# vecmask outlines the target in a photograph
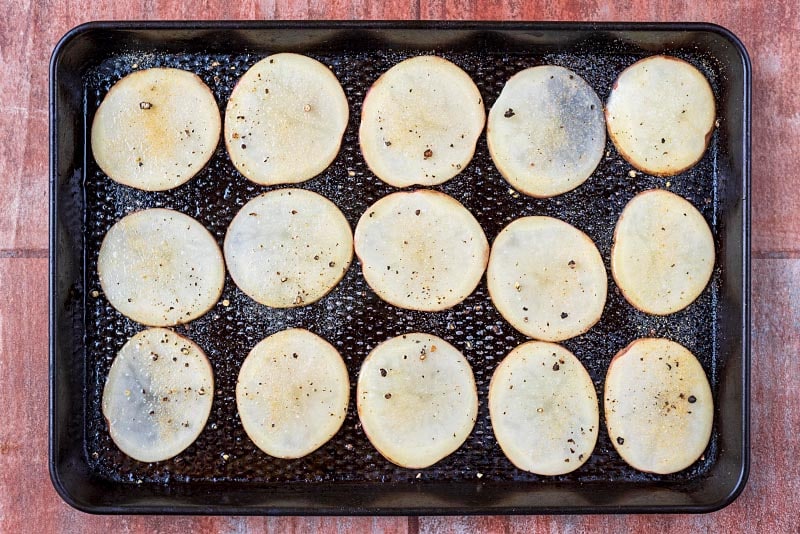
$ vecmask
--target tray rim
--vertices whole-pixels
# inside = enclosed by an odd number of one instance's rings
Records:
[[[751,460],[750,445],[751,291],[751,176],[752,64],[745,45],[734,33],[722,26],[707,22],[646,22],[512,21],[395,20],[373,21],[345,20],[310,21],[304,20],[237,21],[233,20],[207,21],[165,20],[152,21],[111,20],[86,22],[71,29],[56,44],[50,57],[48,86],[49,100],[49,224],[48,291],[49,335],[48,469],[51,481],[58,495],[74,509],[94,514],[241,515],[353,515],[384,515],[388,516],[419,515],[541,514],[710,513],[728,506],[742,493],[749,477]],[[57,318],[59,314],[57,303],[58,229],[58,123],[56,111],[57,72],[60,60],[71,42],[85,34],[95,31],[156,30],[227,30],[282,30],[291,29],[314,30],[456,30],[618,32],[645,31],[674,32],[704,32],[718,35],[729,43],[742,61],[742,200],[742,283],[741,382],[743,394],[741,401],[742,440],[741,463],[736,465],[738,477],[726,496],[714,502],[689,505],[663,505],[641,504],[615,505],[592,504],[562,507],[544,506],[535,508],[507,506],[494,507],[448,506],[389,508],[378,506],[325,506],[315,505],[239,507],[235,504],[177,505],[101,505],[83,502],[69,491],[56,462],[56,416]],[[319,488],[348,486],[348,482],[319,484]],[[600,481],[581,485],[589,488],[606,484]]]

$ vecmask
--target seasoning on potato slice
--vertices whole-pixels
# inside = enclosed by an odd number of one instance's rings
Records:
[[[635,168],[652,175],[669,176],[680,173],[694,166],[702,157],[706,150],[714,127],[716,110],[714,96],[708,81],[700,71],[689,63],[674,57],[659,55],[646,58],[635,63],[623,71],[616,80],[607,101],[605,112],[609,135],[620,153]]]
[[[358,413],[365,433],[377,450],[390,462],[405,468],[426,468],[456,451],[469,435],[476,421],[478,405],[476,388],[471,367],[465,357],[454,347],[440,338],[425,333],[409,333],[385,341],[372,350],[363,363],[359,373],[357,388],[357,401]]]
[[[361,262],[363,275],[370,286],[382,299],[398,307],[424,311],[439,311],[452,307],[465,299],[477,286],[486,267],[489,250],[488,242],[478,222],[466,208],[450,196],[432,190],[420,190],[411,192],[399,192],[386,196],[368,208],[357,224],[355,232],[355,250]]]
[[[493,374],[489,390],[489,410],[494,435],[507,458],[518,468],[541,475],[558,475],[571,472],[583,465],[592,453],[597,440],[599,424],[598,400],[592,380],[579,360],[567,349],[552,343],[533,341],[518,346],[504,358]]]
[[[174,188],[186,182],[202,169],[212,156],[219,142],[221,123],[219,108],[209,87],[195,74],[183,70],[168,68],[153,68],[134,72],[124,77],[112,87],[97,110],[92,124],[91,145],[95,161],[110,178],[122,184],[148,191],[160,191]]]
[[[638,470],[660,474],[674,473],[690,466],[702,455],[710,439],[713,419],[713,400],[709,384],[702,366],[693,354],[682,345],[666,339],[645,338],[636,340],[622,350],[612,359],[605,379],[604,406],[606,425],[613,445],[625,461]]]
[[[192,341],[167,329],[153,328],[138,332],[123,345],[112,364],[103,390],[102,409],[112,440],[126,455],[143,462],[156,462],[171,458],[181,453],[195,441],[202,431],[210,414],[214,392],[214,382],[212,368],[203,350]]]
[[[559,341],[579,335],[587,331],[600,319],[607,297],[607,276],[600,253],[590,238],[579,230],[565,222],[551,217],[534,216],[517,219],[504,228],[496,238],[492,247],[487,272],[487,285],[493,305],[513,327],[527,336],[544,341]]]
[[[347,368],[338,351],[324,339],[307,330],[294,328],[278,332],[264,339],[253,348],[243,363],[237,380],[236,393],[237,409],[246,433],[261,450],[272,456],[289,459],[302,457],[317,449],[333,437],[341,426],[346,416],[350,388]]]
[[[472,159],[477,141],[485,122],[485,112],[482,98],[476,85],[466,73],[453,63],[437,56],[419,56],[402,61],[387,71],[373,84],[363,102],[359,139],[362,153],[370,169],[378,178],[395,187],[441,184],[461,172]]]
[[[98,275],[106,298],[122,314],[142,324],[153,326],[168,326],[185,323],[203,315],[217,302],[224,284],[225,268],[222,254],[213,236],[196,220],[180,212],[168,209],[154,208],[131,213],[114,224],[103,239],[98,258]]]
[[[616,225],[611,253],[611,264],[612,274],[621,291],[630,304],[647,313],[658,315],[667,315],[681,310],[698,298],[710,280],[715,260],[715,248],[712,233],[702,214],[689,202],[681,197],[665,190],[649,190],[637,195],[626,205]]]
[[[517,190],[534,197],[550,197],[570,191],[587,180],[599,163],[605,150],[605,124],[601,103],[596,93],[585,80],[570,70],[558,66],[546,65],[526,69],[510,77],[490,112],[487,127],[487,140],[490,153],[496,166],[505,179]]]
[[[308,305],[322,298],[336,286],[348,269],[353,255],[353,239],[349,224],[339,209],[330,201],[317,193],[300,189],[279,189],[262,194],[244,205],[229,226],[224,244],[224,254],[232,279],[243,292],[258,302],[271,307],[286,308]]]
[[[225,116],[225,143],[232,162],[245,177],[256,183],[266,185],[299,183],[311,179],[324,171],[337,156],[349,116],[348,102],[339,81],[328,67],[309,57],[291,53],[281,53],[269,56],[252,66],[235,85],[227,106]]]

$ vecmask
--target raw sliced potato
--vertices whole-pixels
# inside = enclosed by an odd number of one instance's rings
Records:
[[[552,197],[576,188],[588,179],[599,163],[605,150],[605,123],[600,99],[588,83],[569,69],[552,65],[527,68],[511,77],[490,111],[487,126],[487,142],[492,159],[503,177],[517,190],[534,197]]]
[[[440,338],[425,333],[411,333],[389,339],[374,348],[364,361],[360,370],[357,387],[357,401],[358,413],[365,433],[377,450],[390,462],[405,468],[425,468],[446,457],[459,448],[471,432],[477,418],[478,400],[472,370],[465,357],[454,347]]]
[[[689,467],[702,455],[710,439],[713,419],[713,399],[709,384],[702,366],[693,354],[683,346],[667,339],[643,338],[633,342],[615,356],[610,364],[605,381],[604,402],[605,420],[612,443],[624,460],[638,470],[660,474],[674,473]]]
[[[263,451],[272,456],[289,459],[302,457],[316,450],[334,436],[344,421],[347,411],[350,387],[347,368],[338,351],[324,339],[305,329],[289,329],[274,334],[264,339],[253,348],[243,363],[237,380],[236,393],[237,409],[244,428],[251,440]]]
[[[349,267],[353,252],[353,239],[349,224],[339,209],[330,201],[317,193],[300,189],[279,189],[262,194],[244,205],[229,225],[224,244],[224,254],[232,279],[243,292],[258,302],[271,307],[282,308],[305,306],[322,298],[338,284]]]
[[[387,71],[373,84],[363,102],[359,138],[362,153],[370,169],[378,178],[395,187],[441,184],[461,172],[472,159],[476,143],[485,123],[485,112],[480,92],[467,73],[451,62],[437,56],[419,56],[402,61]]]
[[[489,409],[494,435],[507,458],[518,468],[541,475],[559,475],[571,472],[583,465],[592,453],[597,440],[599,424],[599,405],[593,382],[579,360],[569,351],[559,345],[545,342],[531,341],[514,348],[502,361],[493,374],[489,390]]]
[[[716,113],[714,96],[708,81],[698,69],[689,63],[674,57],[659,55],[646,58],[635,63],[623,71],[616,80],[607,101],[605,114],[609,135],[620,153],[635,168],[652,175],[669,176],[680,173],[692,167],[701,159],[707,148],[714,126]]]
[[[103,390],[102,409],[112,439],[122,452],[138,461],[147,462],[163,461],[178,455],[195,441],[205,426],[211,410],[214,393],[214,382],[212,368],[203,350],[194,342],[167,329],[153,328],[138,332],[123,345],[112,364]]]
[[[291,53],[279,53],[265,58],[254,65],[245,73],[234,88],[225,111],[225,143],[232,161],[238,170],[249,180],[262,185],[288,184],[304,182],[323,172],[337,156],[349,117],[349,106],[344,92],[337,78],[328,67],[309,57]]]
[[[104,238],[99,252],[98,271],[101,286],[107,299],[118,311],[137,322],[151,326],[170,326],[189,322],[205,314],[218,300],[224,286],[225,268],[222,254],[215,239],[199,222],[185,214],[170,209],[154,208],[131,213],[113,225]]]
[[[487,270],[487,284],[492,302],[503,317],[516,329],[527,336],[543,341],[560,341],[579,335],[589,330],[601,318],[607,295],[607,275],[599,252],[590,238],[578,229],[559,219],[541,216],[519,218],[504,228],[496,238],[492,247]]]
[[[700,295],[710,280],[715,260],[715,249],[712,232],[701,213],[689,202],[681,197],[665,190],[650,190],[638,194],[626,205],[616,225],[611,253],[611,264],[612,274],[621,291],[630,304],[647,313],[658,315],[667,315],[678,311],[688,306]]]
[[[398,307],[424,311],[439,311],[452,307],[465,299],[477,286],[486,267],[489,251],[488,242],[478,222],[466,208],[450,196],[432,190],[420,190],[411,192],[398,192],[384,197],[370,207],[360,219],[355,231],[355,250],[361,262],[363,275],[370,286],[382,299]]]
[[[111,88],[99,107],[93,120],[91,134],[92,152],[99,167],[112,179],[122,184],[148,191],[160,191],[174,188],[186,182],[204,167],[215,151],[219,142],[221,123],[219,108],[209,87],[195,74],[183,70],[168,68],[152,68],[134,72],[124,77]]]

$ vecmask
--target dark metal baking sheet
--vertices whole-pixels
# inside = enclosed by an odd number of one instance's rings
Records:
[[[66,501],[83,510],[107,513],[374,514],[649,512],[710,511],[728,503],[742,490],[748,471],[749,266],[749,62],[741,43],[723,28],[704,24],[366,23],[341,22],[203,23],[119,23],[92,23],[69,32],[54,51],[51,66],[51,392],[50,467],[54,484]],[[638,191],[665,187],[691,200],[713,228],[719,255],[711,284],[690,308],[668,317],[650,317],[627,305],[609,276],[609,298],[601,322],[586,334],[562,343],[586,365],[600,396],[606,367],[615,353],[637,337],[656,335],[680,341],[698,356],[711,381],[716,403],[714,431],[707,453],[688,470],[665,476],[640,473],[627,466],[615,452],[602,424],[597,448],[588,462],[575,472],[560,477],[541,477],[515,469],[504,457],[492,435],[486,403],[489,377],[502,356],[525,339],[499,316],[488,297],[484,283],[463,303],[442,313],[409,312],[381,302],[367,286],[355,261],[340,285],[318,303],[299,309],[275,310],[253,303],[227,278],[221,302],[205,316],[177,329],[204,347],[214,367],[217,392],[209,422],[197,442],[173,460],[146,465],[127,458],[112,443],[100,411],[100,392],[112,359],[123,343],[142,327],[115,311],[102,296],[95,269],[100,241],[112,223],[133,210],[159,206],[175,208],[200,220],[221,243],[228,224],[242,204],[269,188],[249,183],[234,169],[221,143],[209,166],[187,184],[163,193],[143,192],[115,184],[97,168],[86,140],[93,113],[112,84],[134,69],[167,65],[197,72],[212,89],[222,110],[237,78],[257,60],[280,50],[308,54],[331,66],[350,100],[351,116],[341,152],[328,170],[301,186],[321,193],[340,206],[352,226],[371,203],[394,190],[370,174],[358,150],[357,129],[361,103],[370,84],[387,68],[408,56],[437,53],[460,65],[474,78],[489,108],[509,76],[525,67],[547,63],[568,66],[586,79],[604,101],[617,74],[637,58],[668,52],[694,63],[709,79],[717,99],[719,123],[707,153],[696,167],[673,178],[627,175],[630,169],[609,141],[606,155],[591,178],[576,190],[552,199],[531,199],[513,191],[494,168],[482,135],[472,163],[453,180],[435,188],[459,199],[476,215],[491,242],[503,226],[520,215],[553,215],[574,224],[596,241],[607,267],[613,227],[625,203]],[[236,374],[246,354],[262,337],[291,326],[307,327],[331,341],[345,356],[354,389],[360,362],[377,343],[404,332],[423,331],[441,336],[463,351],[474,368],[480,399],[479,419],[471,435],[457,452],[426,470],[405,470],[385,461],[372,447],[359,426],[353,401],[341,431],[326,445],[306,458],[290,461],[270,458],[250,443],[236,415],[234,393]]]

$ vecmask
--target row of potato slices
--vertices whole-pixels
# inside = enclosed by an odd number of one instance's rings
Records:
[[[587,81],[566,68],[549,65],[525,69],[509,79],[488,115],[487,144],[498,170],[512,186],[533,197],[550,197],[576,188],[591,175],[604,154],[606,128],[621,155],[639,170],[655,175],[675,175],[694,165],[705,152],[715,121],[715,101],[710,85],[700,71],[687,62],[667,56],[651,56],[625,69],[616,80],[605,107]],[[455,64],[435,56],[418,56],[403,61],[386,71],[369,90],[362,105],[359,138],[362,154],[372,173],[395,187],[439,185],[460,173],[469,163],[487,119],[481,95],[473,80]],[[299,54],[283,53],[270,56],[252,66],[239,80],[228,101],[225,113],[225,145],[233,163],[246,178],[263,185],[301,183],[323,172],[337,156],[349,118],[348,99],[334,74],[323,63]],[[217,146],[221,129],[220,114],[212,92],[197,75],[177,69],[155,68],[133,72],[112,86],[94,117],[90,139],[95,159],[103,172],[120,183],[150,191],[171,189],[189,180],[209,161]]]
[[[456,348],[437,336],[411,332],[385,341],[372,350],[361,366],[356,389],[358,416],[367,438],[387,460],[402,467],[418,469],[429,467],[457,450],[470,435],[478,415],[477,389],[469,362]],[[713,398],[703,368],[691,352],[673,341],[646,337],[635,341],[615,355],[606,374],[604,397],[605,422],[614,447],[626,462],[638,470],[662,474],[683,470],[699,459],[710,439],[713,416]],[[506,457],[519,469],[543,475],[560,475],[576,470],[588,460],[594,450],[599,430],[599,409],[594,384],[579,360],[561,345],[531,340],[511,351],[495,370],[489,386],[488,405],[493,432]],[[124,453],[142,462],[163,461],[179,454],[194,442],[205,426],[212,407],[214,383],[211,365],[199,345],[169,330],[155,327],[138,333],[123,346],[112,365],[103,394],[102,407],[112,439]],[[300,458],[318,449],[338,432],[347,414],[350,388],[347,367],[336,349],[321,337],[302,329],[288,329],[269,336],[254,347],[240,369],[236,389],[237,412],[245,431],[257,447],[273,457]]]
[[[131,213],[109,228],[98,255],[98,274],[105,297],[121,314],[148,326],[169,326],[190,322],[215,306],[223,289],[226,265],[236,286],[256,301],[276,309],[303,306],[320,300],[340,282],[352,262],[353,249],[359,257],[364,278],[381,299],[398,307],[429,312],[449,309],[473,293],[485,272],[491,300],[504,318],[521,333],[538,340],[561,341],[587,332],[601,317],[607,298],[607,276],[601,255],[590,238],[572,225],[552,217],[534,216],[515,219],[498,234],[491,248],[479,223],[466,208],[450,196],[431,190],[393,193],[375,202],[361,217],[353,234],[345,217],[329,199],[303,189],[281,189],[262,194],[244,205],[231,222],[224,241],[224,258],[214,238],[198,221],[177,211],[155,208]],[[629,303],[647,313],[665,315],[683,309],[700,295],[711,277],[715,254],[713,236],[704,218],[688,201],[666,190],[649,190],[634,197],[624,209],[616,226],[611,254],[612,275]]]

